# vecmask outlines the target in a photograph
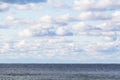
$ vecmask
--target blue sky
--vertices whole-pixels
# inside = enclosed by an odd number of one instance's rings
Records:
[[[119,63],[120,61],[120,1],[118,0],[0,0],[0,63]]]

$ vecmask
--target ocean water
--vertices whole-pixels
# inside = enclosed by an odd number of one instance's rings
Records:
[[[120,80],[120,65],[118,64],[0,64],[0,80]]]

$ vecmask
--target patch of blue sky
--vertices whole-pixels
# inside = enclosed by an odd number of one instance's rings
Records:
[[[6,2],[4,3],[17,4],[21,4],[34,3],[40,3],[38,2],[42,3],[40,2],[46,2],[48,0],[1,0],[0,2],[4,2],[2,3]]]

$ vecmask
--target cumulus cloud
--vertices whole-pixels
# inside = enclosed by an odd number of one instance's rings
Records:
[[[120,26],[119,22],[109,21],[102,23],[96,26],[102,30],[107,31],[119,31],[120,29],[119,25]]]
[[[115,0],[103,0],[105,1],[101,0],[74,0],[74,3],[72,8],[75,10],[87,11],[92,10],[93,11],[106,10],[114,10],[119,9],[120,5],[120,2],[119,1]],[[117,1],[117,3],[115,2]]]
[[[54,17],[47,15],[40,17],[40,18],[39,20],[42,25],[44,23],[47,24],[45,23],[50,24],[55,24],[61,26],[69,25],[67,24],[70,22],[75,21],[75,19],[74,18],[69,15],[71,14],[65,14],[61,15]]]
[[[70,17],[70,14],[63,14],[65,15],[61,15],[54,18],[55,22],[59,24],[66,24],[73,19]]]
[[[107,20],[111,19],[111,15],[101,12],[95,12],[87,11],[89,12],[85,12],[79,13],[81,14],[77,17],[78,19],[79,20]]]
[[[36,25],[30,28],[26,29],[25,29],[20,32],[19,33],[18,35],[25,37],[26,36],[27,37],[31,37],[31,36],[35,37],[39,37],[50,36],[72,36],[72,32],[68,31],[70,30],[64,27],[56,27],[53,25],[49,26],[51,25],[38,24],[40,25]]]
[[[7,52],[10,48],[9,44],[8,43],[4,43],[1,48],[0,51],[2,53]]]
[[[61,36],[69,36],[73,35],[73,33],[64,28],[57,28],[56,33],[55,31],[56,35]]]
[[[62,56],[66,56],[70,54],[71,54],[71,50],[73,52],[75,51],[76,53],[77,49],[77,45],[76,47],[74,44],[73,42],[72,44],[72,39],[69,39],[61,37],[55,38],[56,37],[50,38],[50,36],[48,40],[48,38],[44,38],[43,36],[43,38],[30,41],[28,40],[23,40],[15,41],[14,43],[8,42],[4,44],[0,51],[3,53],[5,54],[3,55],[7,55],[7,52],[4,52],[8,50],[9,51],[10,51],[11,55],[17,55],[15,54],[22,55],[24,56],[15,56],[11,58],[17,57],[18,58],[20,57],[25,58],[23,57],[27,58],[26,57],[30,58],[33,54],[32,53],[36,54],[38,56],[36,57],[35,56],[31,58],[39,58],[42,56],[43,57],[41,58],[46,57],[50,58],[57,55],[61,57],[57,57],[60,58],[62,58]],[[69,41],[70,41],[71,41],[71,43],[65,43]],[[19,53],[14,54],[14,52],[18,51],[17,52]],[[8,45],[5,44],[9,44],[9,50],[8,49]],[[28,54],[24,54],[26,53],[26,50]],[[12,56],[8,55],[10,59],[10,57]],[[12,45],[11,47],[10,45],[11,43]],[[13,50],[10,50],[11,48]],[[40,54],[41,56],[39,56]],[[56,54],[57,53],[59,54]]]
[[[84,22],[79,22],[75,24],[73,24],[72,29],[76,31],[88,31],[92,29],[92,26],[89,25]]]
[[[53,22],[53,18],[51,16],[45,15],[47,16],[44,16],[40,18],[40,22],[45,23],[52,23]]]
[[[6,3],[0,3],[0,12],[3,11],[5,11],[9,9],[9,5]]]
[[[116,41],[118,36],[116,32],[102,32],[102,36],[105,41]]]
[[[20,5],[16,4],[18,5],[14,5],[14,9],[15,8],[18,10],[26,10],[30,8],[30,6],[28,5]]]
[[[66,0],[67,1],[57,0],[47,0],[47,3],[46,1],[45,5],[53,8],[64,9],[69,9],[70,7],[70,5],[66,3],[66,1],[69,2]]]
[[[10,15],[8,16],[6,16],[5,19],[4,19],[9,26],[17,25],[21,23],[22,23],[20,19]]]
[[[24,40],[20,41],[19,41],[16,46],[16,47],[20,48],[25,46],[26,45],[26,41]]]
[[[7,55],[7,58],[30,58],[34,59],[34,58],[38,59],[40,58],[44,59],[45,58],[50,59],[54,57],[58,59],[58,58],[61,59],[65,58],[66,59],[78,60],[83,59],[81,60],[85,59],[86,61],[86,56],[88,57],[87,60],[90,59],[96,59],[101,60],[108,59],[113,58],[111,57],[118,55],[116,56],[120,55],[118,54],[120,47],[119,45],[120,43],[119,41],[114,42],[102,43],[97,42],[89,43],[90,44],[86,43],[73,42],[76,41],[72,38],[64,37],[52,37],[46,38],[44,37],[40,39],[38,38],[37,38],[34,40],[19,40],[12,43],[9,41],[10,42],[5,42],[2,46],[0,50],[1,53],[0,56],[4,56]],[[8,54],[8,50],[10,53],[12,54]],[[14,53],[17,51],[19,53]],[[27,51],[27,55],[26,53]],[[35,55],[37,56],[34,56]]]
[[[120,19],[120,11],[115,11],[114,13],[113,11],[112,18],[113,19]]]
[[[16,19],[12,16],[8,16],[7,15],[6,20],[12,21]]]
[[[65,6],[61,1],[62,0],[47,0],[47,4],[53,6],[54,7],[61,8]]]
[[[118,42],[114,42],[102,43],[92,43],[87,46],[85,46],[84,50],[87,51],[89,56],[91,56],[101,59],[109,59],[113,57],[114,56],[118,55],[119,51],[119,49],[120,45],[118,48],[119,42],[118,40]],[[115,53],[117,54],[114,54]]]
[[[22,32],[18,33],[19,36],[28,37],[32,36],[33,35],[29,29],[24,29]]]

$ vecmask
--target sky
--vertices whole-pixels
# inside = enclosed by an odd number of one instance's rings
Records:
[[[120,0],[0,0],[0,63],[120,63]]]

